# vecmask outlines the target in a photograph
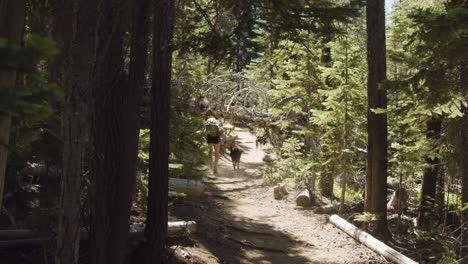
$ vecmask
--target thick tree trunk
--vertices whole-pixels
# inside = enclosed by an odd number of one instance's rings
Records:
[[[145,263],[149,264],[160,263],[163,259],[165,239],[167,234],[167,228],[168,214],[167,210],[168,202],[168,172],[169,154],[170,98],[171,76],[172,52],[172,35],[174,24],[174,0],[156,0],[154,8],[153,53],[152,92],[152,98],[151,121],[149,187],[147,222],[145,232],[145,236],[147,240]]]
[[[426,158],[426,162],[428,167],[424,170],[422,184],[421,189],[420,206],[418,222],[418,226],[422,228],[428,227],[435,216],[436,210],[435,205],[436,193],[437,181],[439,173],[440,165],[440,161],[438,157],[432,158],[428,156]],[[427,130],[427,138],[435,144],[436,144],[436,140],[440,138],[441,128],[441,123],[442,123],[440,118],[433,117],[426,122]]]
[[[6,39],[8,45],[19,47],[21,44],[22,35],[24,26],[25,14],[25,9],[26,5],[25,0],[0,0],[0,38]],[[0,212],[3,202],[4,186],[9,147],[9,142],[11,122],[11,118],[8,114],[0,112]],[[15,71],[11,72],[0,72],[0,90],[6,90],[13,89],[15,85],[17,76]]]
[[[54,56],[49,63],[49,82],[57,85],[62,88],[67,88],[65,84],[65,72],[68,68],[66,62],[66,57],[68,53],[69,47],[72,37],[73,1],[61,0],[49,0],[51,18],[50,19],[50,30],[49,34],[52,38],[56,46],[59,50],[59,54]],[[56,208],[58,206],[61,184],[60,179],[61,175],[55,175],[52,177],[47,171],[46,177],[40,177],[40,207],[42,210],[49,211]],[[49,102],[53,108],[59,109],[63,108],[62,102],[58,100]],[[52,162],[46,162],[46,166],[55,166],[58,161],[52,160]],[[61,126],[62,132],[57,131],[57,134],[63,135],[63,126]],[[28,21],[30,25],[34,21]],[[59,112],[63,115],[63,109]],[[61,144],[59,147],[64,148]]]
[[[94,167],[91,236],[90,250],[91,254],[91,264],[119,264],[125,261],[125,256],[129,225],[130,208],[132,201],[132,190],[134,185],[136,169],[135,158],[137,146],[135,133],[138,123],[136,106],[138,94],[130,89],[124,75],[123,45],[124,27],[125,20],[123,18],[128,7],[129,0],[102,0],[98,2],[97,21],[97,32],[96,61],[93,86],[94,90],[93,129],[94,156],[95,162]]]
[[[59,54],[54,57],[49,66],[50,72],[50,81],[64,87],[64,80],[66,60],[66,56],[69,49],[70,41],[72,38],[72,23],[73,11],[72,4],[76,1],[62,0],[51,0],[51,13],[54,15],[51,19],[51,31],[50,33],[59,50],[60,50]]]
[[[367,173],[366,180],[370,180],[371,184],[366,186],[366,196],[370,195],[370,197],[366,197],[366,204],[365,209],[379,216],[376,233],[385,238],[388,233],[386,214],[387,172],[387,117],[386,113],[377,113],[372,110],[377,109],[387,109],[387,104],[386,91],[381,85],[382,81],[386,80],[385,19],[384,0],[367,0],[366,11],[367,20],[368,52],[368,126],[367,130],[368,134],[367,151]]]
[[[67,68],[64,74],[64,83],[65,93],[63,113],[62,118],[64,147],[63,152],[63,171],[59,204],[57,246],[55,264],[78,263],[78,255],[80,239],[80,222],[81,208],[80,203],[84,158],[89,125],[88,120],[88,104],[92,87],[92,72],[94,59],[95,25],[96,6],[94,0],[75,0],[69,6],[73,11],[70,28],[72,32],[71,41],[64,46],[68,46]]]

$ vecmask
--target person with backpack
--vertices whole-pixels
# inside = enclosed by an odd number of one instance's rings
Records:
[[[223,125],[219,120],[211,116],[205,123],[206,138],[209,148],[209,160],[210,168],[213,169],[213,173],[216,174],[217,172],[217,167],[220,155],[220,145],[221,141],[225,138],[224,134]],[[213,153],[214,155],[214,164],[213,161]]]

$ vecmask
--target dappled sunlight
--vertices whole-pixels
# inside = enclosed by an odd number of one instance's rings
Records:
[[[255,139],[249,132],[241,131],[239,141],[241,146],[250,150],[241,156],[241,170],[233,170],[229,155],[223,155],[218,166],[218,172],[215,176],[209,169],[204,181],[208,189],[202,197],[187,197],[185,202],[175,205],[172,210],[173,214],[185,220],[193,220],[197,222],[197,231],[192,235],[200,243],[199,247],[213,255],[220,263],[290,263],[294,264],[305,263],[360,263],[357,259],[367,259],[379,264],[381,260],[372,253],[336,229],[330,226],[309,211],[296,211],[285,201],[276,201],[272,199],[272,188],[263,185],[262,179],[254,176],[264,164],[262,160],[264,154],[263,147],[255,148]],[[351,255],[351,249],[361,255]],[[303,222],[309,222],[308,227],[303,226]],[[190,247],[184,249],[190,251]]]

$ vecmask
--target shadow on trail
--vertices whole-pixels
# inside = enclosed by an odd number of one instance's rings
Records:
[[[323,245],[324,242],[331,244],[337,239],[330,236],[328,241],[324,238],[311,239],[288,232],[289,221],[297,228],[292,232],[306,232],[307,219],[300,223],[290,218],[295,216],[279,209],[276,204],[264,199],[266,188],[260,187],[262,183],[260,169],[264,163],[262,159],[271,147],[267,146],[255,147],[255,137],[246,131],[240,129],[236,131],[239,136],[239,143],[243,151],[239,170],[233,170],[231,159],[228,151],[222,154],[219,163],[217,175],[211,175],[211,169],[207,171],[205,182],[207,189],[204,195],[197,197],[187,197],[181,202],[172,206],[171,215],[184,220],[193,220],[197,222],[197,229],[191,236],[195,242],[194,247],[185,249],[202,259],[200,263],[224,263],[228,264],[249,263],[297,264],[310,263],[364,263],[349,261],[346,254],[354,251],[342,252],[333,252],[336,247]],[[286,225],[278,225],[278,221],[282,221]],[[310,233],[310,227],[308,235],[314,236],[314,232]]]
[[[301,241],[296,241],[292,235],[275,229],[268,223],[268,219],[252,219],[235,213],[237,201],[235,195],[227,199],[220,199],[215,196],[204,195],[200,197],[187,197],[186,201],[173,206],[171,212],[174,216],[186,220],[196,220],[198,229],[192,235],[200,244],[218,259],[219,263],[286,263],[293,264],[312,263],[308,259],[298,254],[301,247],[314,247]],[[233,169],[224,164],[219,167],[219,176],[215,181],[221,181],[238,185],[240,179],[246,184],[253,184],[248,181],[248,177],[234,176],[228,172]],[[215,184],[208,184],[208,191],[212,193],[221,193],[226,194],[227,190],[222,190]],[[240,191],[235,186],[230,192]],[[244,190],[250,186],[243,186]]]

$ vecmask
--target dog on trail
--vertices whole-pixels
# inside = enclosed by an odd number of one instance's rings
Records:
[[[236,142],[234,138],[233,140],[226,140],[225,142],[225,146],[229,149],[232,162],[233,166],[233,169],[236,170],[236,166],[238,170],[239,168],[240,160],[243,150],[238,147]]]

